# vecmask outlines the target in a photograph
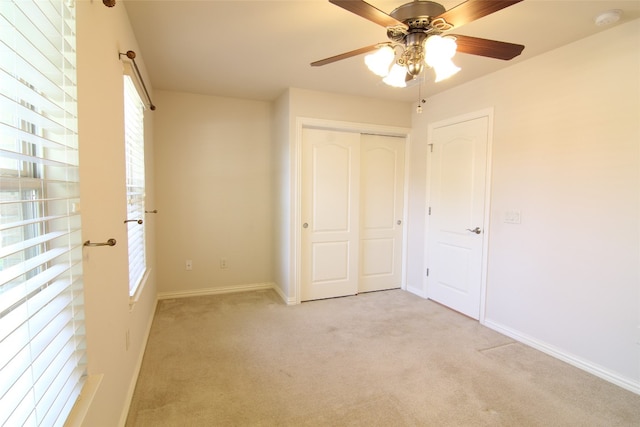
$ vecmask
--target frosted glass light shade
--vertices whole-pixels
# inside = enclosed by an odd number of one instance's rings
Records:
[[[453,62],[449,60],[450,61],[443,61],[438,64],[434,69],[436,76],[435,81],[436,83],[448,78],[460,71],[460,68],[456,66]]]
[[[425,62],[436,71],[436,82],[446,79],[457,73],[460,69],[451,61],[456,52],[457,45],[454,39],[449,37],[443,37],[436,35],[434,35],[427,38],[425,42]]]
[[[378,48],[376,52],[365,56],[365,63],[371,72],[379,76],[384,77],[389,74],[389,69],[395,57],[394,49],[387,45],[385,45],[379,48]]]
[[[398,65],[399,64],[394,64],[389,73],[382,81],[386,84],[395,87],[406,87],[406,77],[407,71],[406,67]]]

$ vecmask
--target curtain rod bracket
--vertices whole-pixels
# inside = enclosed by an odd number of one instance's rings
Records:
[[[141,83],[147,98],[149,102],[149,107],[153,112],[156,108],[151,99],[143,79],[138,67],[135,61],[136,54],[133,50],[129,50],[125,53],[119,52],[119,58],[122,58],[123,55],[130,59],[134,66],[135,71]]]

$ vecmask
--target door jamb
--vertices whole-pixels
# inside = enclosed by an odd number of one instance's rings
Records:
[[[302,246],[301,231],[302,227],[301,208],[302,164],[302,138],[303,128],[312,128],[401,137],[405,138],[405,152],[403,218],[403,241],[402,274],[401,288],[406,290],[407,239],[408,197],[408,189],[410,141],[410,128],[331,120],[303,117],[296,117],[295,130],[295,138],[292,157],[292,187],[293,193],[291,198],[293,211],[290,232],[293,249],[290,254],[291,266],[291,272],[294,283],[293,290],[295,295],[290,295],[289,300],[294,300],[293,304],[301,304],[301,250]]]
[[[485,324],[486,297],[488,270],[488,249],[490,226],[492,159],[493,126],[494,112],[493,107],[484,109],[438,121],[429,124],[427,130],[427,144],[432,144],[432,137],[434,129],[484,117],[488,117],[487,132],[486,169],[485,177],[483,230],[482,237],[483,241],[482,246],[480,304],[479,324]],[[425,210],[424,260],[425,269],[429,264],[428,239],[430,228],[428,210]],[[425,198],[428,207],[431,200],[430,196],[431,184],[430,180],[431,160],[430,151],[427,155],[426,193]],[[423,281],[422,297],[427,298],[428,293],[427,288],[427,278],[425,274]]]

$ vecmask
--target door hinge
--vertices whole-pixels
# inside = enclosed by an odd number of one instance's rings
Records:
[[[429,277],[429,268],[427,268],[426,271],[426,276]]]
[[[429,207],[428,210],[428,215],[431,215],[431,207]]]
[[[430,152],[433,152],[433,144],[429,144]]]

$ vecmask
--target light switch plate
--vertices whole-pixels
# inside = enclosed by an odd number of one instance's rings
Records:
[[[504,223],[515,224],[521,224],[521,211],[512,209],[511,210],[507,210],[504,215]]]

